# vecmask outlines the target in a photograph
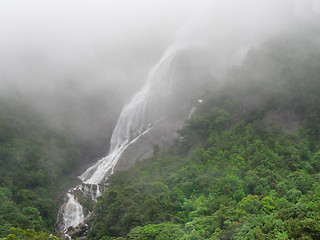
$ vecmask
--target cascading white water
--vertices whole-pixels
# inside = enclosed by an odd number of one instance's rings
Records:
[[[185,48],[194,47],[198,47],[200,43],[185,43],[183,44],[173,44],[165,53],[158,63],[153,67],[148,76],[146,84],[143,87],[132,99],[129,103],[122,111],[119,117],[111,139],[111,143],[110,150],[108,155],[86,170],[79,178],[82,180],[83,184],[76,187],[76,189],[81,191],[85,195],[90,195],[93,201],[100,195],[99,186],[114,170],[122,153],[125,151],[128,146],[136,142],[142,136],[148,133],[160,118],[165,105],[167,95],[170,91],[171,82],[174,72],[175,63]],[[63,229],[66,229],[70,226],[75,226],[84,221],[84,217],[83,210],[81,206],[72,194],[73,190],[68,192],[68,202],[60,210],[63,214]],[[97,189],[93,192],[93,186]],[[153,110],[157,107],[156,111]]]
[[[195,47],[200,47],[201,43],[196,42],[180,44],[173,44],[165,53],[158,63],[153,67],[148,76],[146,84],[143,87],[132,99],[128,105],[122,110],[111,138],[111,142],[110,151],[108,155],[86,170],[79,178],[82,180],[83,184],[77,187],[86,195],[90,195],[93,201],[100,195],[99,186],[114,170],[122,153],[126,150],[127,147],[134,143],[142,136],[148,133],[161,117],[162,111],[165,106],[166,98],[170,90],[171,82],[174,72],[176,61],[186,48]],[[74,212],[70,216],[67,214],[62,215],[67,218],[64,221],[64,230],[70,226],[76,226],[84,220],[82,208],[75,208],[74,206],[76,201],[70,192],[68,202],[65,207],[66,212]],[[249,48],[255,46],[251,44],[244,47],[247,51],[243,52],[243,46],[236,51],[242,51],[241,59],[237,59],[237,63],[244,59]],[[97,190],[93,191],[91,187],[95,185]],[[156,106],[158,114],[153,111]],[[68,220],[72,217],[73,221]],[[71,209],[66,209],[70,206]]]
[[[85,195],[90,195],[94,201],[100,193],[99,186],[114,170],[122,153],[126,150],[127,147],[134,143],[142,136],[148,133],[159,120],[162,117],[163,111],[166,106],[166,98],[170,92],[176,61],[186,48],[196,48],[202,45],[198,42],[177,42],[168,48],[157,64],[153,67],[148,76],[146,83],[142,88],[123,109],[119,117],[110,142],[110,150],[108,155],[86,170],[79,178],[82,180],[83,184],[76,187]],[[68,201],[65,207],[64,211],[71,214],[63,214],[64,220],[64,225],[63,229],[67,229],[70,226],[76,226],[84,220],[82,207],[74,207],[77,202],[71,192],[68,195]],[[253,45],[251,42],[239,48],[235,52],[241,51],[241,57],[236,57],[237,64],[244,59],[248,49]],[[94,184],[96,187],[97,191],[91,191]],[[182,29],[186,31],[185,25]],[[244,47],[246,50],[242,51]],[[69,218],[73,219],[71,222]]]
[[[63,214],[64,223],[66,228],[70,226],[76,226],[80,223],[84,221],[83,207],[81,205],[75,198],[73,194],[69,193],[67,194],[68,200],[68,201],[65,206],[64,205],[65,210]]]
[[[97,196],[99,196],[101,192],[100,186],[107,177],[114,172],[116,166],[121,155],[129,146],[138,141],[138,139],[147,134],[161,118],[167,104],[166,101],[168,95],[170,95],[172,81],[175,69],[176,62],[185,49],[192,47],[192,48],[201,46],[200,42],[182,40],[180,39],[170,46],[157,64],[153,67],[148,76],[146,83],[143,87],[124,108],[119,117],[111,138],[109,154],[87,169],[79,178],[82,180],[83,184],[76,187],[76,190],[82,192],[86,196],[90,196],[92,200],[96,200]],[[220,51],[219,46],[216,46],[216,52],[220,52],[225,58],[224,60],[229,63],[227,67],[231,65],[239,65],[245,59],[247,54],[250,50],[255,48],[262,42],[265,37],[258,34],[259,26],[254,26],[239,33],[244,36],[238,37],[243,40],[231,44],[224,49]],[[60,230],[64,230],[71,226],[75,226],[84,221],[84,216],[82,207],[73,194],[75,189],[73,189],[67,194],[68,200],[60,209],[62,218]],[[183,36],[189,30],[187,25],[180,30],[177,35]],[[216,45],[222,44],[229,45],[224,40],[223,36],[219,36],[219,40]],[[229,31],[225,31],[227,36]],[[193,109],[189,115],[191,117]],[[318,3],[317,9],[320,8]],[[256,13],[256,17],[260,15]],[[301,0],[294,0],[298,2]]]
[[[155,65],[149,74],[146,83],[139,93],[137,93],[126,107],[122,111],[112,135],[111,142],[110,153],[104,158],[99,161],[84,172],[79,178],[86,184],[99,184],[109,175],[113,173],[115,167],[122,152],[131,144],[137,141],[137,139],[147,133],[160,118],[159,114],[153,113],[152,108],[157,107],[157,112],[162,113],[161,110],[164,106],[166,100],[166,96],[170,90],[171,81],[174,68],[174,63],[185,48],[192,46],[197,46],[200,44],[192,43],[187,43],[185,44],[175,44],[168,49],[160,60],[157,65]]]

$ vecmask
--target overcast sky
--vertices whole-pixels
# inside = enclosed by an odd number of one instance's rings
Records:
[[[199,41],[209,47],[205,50],[215,57],[209,62],[214,70],[218,64],[223,65],[237,48],[249,45],[259,34],[270,35],[284,27],[289,11],[304,19],[313,18],[312,7],[315,12],[320,12],[320,0],[85,0],[0,0],[0,96],[6,93],[17,93],[23,97],[27,96],[42,110],[50,113],[57,118],[57,111],[67,113],[71,125],[83,119],[79,129],[93,121],[90,117],[85,120],[84,116],[100,115],[101,122],[105,121],[109,112],[104,110],[111,101],[118,113],[125,103],[129,101],[145,82],[150,69],[157,63],[167,48],[175,41]],[[101,109],[93,114],[85,113],[83,106],[92,96],[101,100]],[[110,96],[111,91],[116,96]]]
[[[152,0],[98,0],[94,1],[72,0],[24,0],[0,0],[0,81],[17,87],[22,91],[41,89],[49,89],[60,81],[75,81],[89,87],[88,80],[93,88],[101,84],[115,84],[115,86],[126,83],[130,89],[135,85],[141,85],[144,81],[148,71],[156,62],[169,43],[173,40],[176,30],[188,20],[201,1],[197,0],[164,0],[160,1]]]
[[[71,82],[76,82],[84,88],[99,88],[106,85],[117,88],[137,90],[144,82],[150,68],[156,63],[170,43],[174,41],[178,29],[192,21],[199,24],[191,29],[189,34],[201,38],[201,34],[217,39],[227,32],[234,32],[242,28],[246,30],[256,27],[265,28],[266,24],[272,24],[276,26],[283,14],[284,6],[289,2],[294,2],[297,7],[296,12],[304,12],[308,5],[313,5],[315,9],[319,9],[319,0],[230,0],[226,1],[218,0],[85,0],[0,0],[0,87],[4,90],[3,84],[12,88],[18,88],[20,92],[52,90],[56,85]]]
[[[31,102],[38,109],[47,115],[52,122],[64,129],[68,129],[81,135],[95,137],[99,134],[112,133],[112,127],[122,107],[143,85],[152,66],[156,64],[167,47],[173,42],[177,30],[187,22],[196,10],[205,1],[199,0],[59,0],[0,0],[0,96],[7,94],[16,95]]]

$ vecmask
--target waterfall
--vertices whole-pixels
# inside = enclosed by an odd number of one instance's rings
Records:
[[[197,41],[191,41],[177,40],[168,48],[155,66],[151,70],[148,75],[146,83],[142,88],[121,111],[110,141],[110,147],[109,154],[87,169],[79,178],[83,183],[75,188],[80,191],[85,195],[90,196],[94,201],[99,196],[101,192],[99,188],[110,174],[113,174],[115,168],[122,153],[132,144],[136,142],[140,138],[148,133],[162,118],[168,104],[168,99],[171,92],[172,81],[175,73],[176,62],[184,51],[191,48],[198,48],[203,45]],[[68,202],[61,211],[64,211],[64,214],[60,214],[63,218],[61,221],[63,225],[59,228],[64,230],[71,226],[76,226],[84,220],[82,207],[74,207],[80,205],[69,190],[68,197]],[[249,48],[246,44],[244,52],[242,45],[236,51],[241,51],[241,57],[237,57],[237,63],[244,59]],[[188,30],[188,26],[183,26],[177,34],[179,38],[184,32]],[[91,186],[95,186],[97,190],[93,191]],[[74,211],[71,215],[67,213]]]
[[[110,142],[111,144],[109,154],[85,171],[79,178],[86,184],[100,184],[108,175],[112,174],[121,154],[128,146],[137,141],[142,136],[149,132],[156,123],[161,117],[162,111],[165,107],[166,96],[170,91],[171,82],[174,71],[174,63],[185,48],[192,46],[197,46],[200,44],[192,43],[185,44],[175,44],[168,49],[160,60],[149,73],[146,84],[143,87],[132,99],[128,105],[123,109],[118,120]],[[155,112],[154,107],[158,108]]]
[[[72,192],[75,189],[71,189],[67,194],[67,198],[68,198],[67,202],[60,207],[58,215],[58,220],[59,218],[63,221],[61,222],[57,221],[56,229],[61,232],[66,230],[67,229],[71,226],[76,226],[80,223],[84,221],[85,217],[84,218],[83,208],[79,202],[76,199]]]
[[[79,223],[84,221],[83,209],[79,202],[75,200],[74,196],[72,194],[68,193],[67,195],[69,199],[65,207],[66,211],[64,213],[65,225],[68,226],[77,226]]]
[[[170,105],[170,95],[172,95],[172,84],[177,61],[181,55],[186,49],[193,48],[198,48],[203,45],[197,41],[184,40],[189,37],[190,26],[197,29],[197,25],[194,26],[192,21],[180,29],[177,34],[177,39],[165,52],[158,62],[151,70],[148,75],[146,83],[141,89],[122,110],[117,122],[110,141],[110,147],[109,154],[95,163],[78,177],[83,183],[67,193],[67,202],[61,206],[56,227],[58,231],[63,231],[72,226],[74,227],[85,220],[82,206],[75,197],[75,192],[78,191],[84,196],[89,196],[94,202],[103,190],[104,182],[110,174],[113,174],[121,156],[129,146],[135,143],[142,137],[150,132],[162,119],[167,107]],[[212,50],[217,56],[216,64],[222,64],[225,60],[226,63],[224,68],[241,64],[246,57],[249,51],[259,46],[267,37],[259,31],[262,27],[267,28],[268,25],[251,24],[249,28],[244,24],[238,24],[238,20],[236,17],[233,21],[234,25],[229,28],[216,25],[217,29],[216,42]],[[230,21],[230,15],[221,17],[221,21]],[[273,34],[273,26],[268,29],[263,29],[265,33],[270,29],[269,35]],[[259,19],[259,13],[253,13],[253,20]],[[320,9],[319,1],[312,6],[318,10]],[[189,111],[189,118],[194,113],[195,107]],[[244,11],[244,16],[248,15],[248,11]],[[301,15],[300,12],[292,12],[297,15]],[[230,35],[233,41],[224,41],[230,39]],[[302,0],[295,0],[300,4]],[[238,31],[231,31],[234,27]],[[222,31],[219,36],[219,29]],[[221,23],[216,20],[216,24]],[[251,23],[257,21],[248,21]],[[282,25],[277,22],[276,25]]]
[[[129,146],[137,141],[141,137],[149,132],[163,116],[162,115],[167,103],[167,98],[170,92],[172,80],[174,73],[176,62],[185,49],[190,48],[197,48],[202,45],[198,42],[192,42],[188,43],[176,43],[167,49],[157,64],[153,67],[148,76],[146,83],[142,88],[123,109],[119,117],[111,138],[109,155],[101,159],[79,176],[83,184],[76,187],[76,189],[81,191],[83,195],[90,196],[93,201],[102,193],[99,189],[104,180],[111,174],[113,174],[115,168],[121,155]],[[63,225],[62,229],[66,229],[70,226],[75,226],[84,221],[83,210],[81,206],[75,199],[69,190],[68,197],[68,201],[63,210]],[[243,47],[236,50],[242,52],[241,59],[242,61],[245,57],[246,52],[243,52]],[[94,185],[96,187],[96,191],[91,190]],[[249,46],[245,46],[245,50],[249,50]],[[237,63],[241,62],[238,58]]]
[[[93,201],[100,195],[100,184],[103,185],[103,181],[111,174],[113,174],[115,168],[121,155],[127,147],[134,143],[142,136],[148,133],[159,120],[166,106],[166,100],[169,93],[172,79],[174,74],[175,64],[184,49],[192,47],[199,47],[201,44],[192,42],[181,44],[177,43],[168,48],[157,64],[153,67],[148,76],[146,83],[142,88],[123,109],[119,117],[111,138],[109,154],[90,167],[79,177],[83,183],[67,193],[68,199],[67,203],[60,208],[61,214],[58,214],[63,218],[57,221],[62,223],[58,230],[64,230],[71,226],[75,227],[80,223],[84,221],[84,216],[82,207],[73,195],[75,191],[81,191],[86,196],[90,196]],[[97,190],[92,190],[94,185]]]

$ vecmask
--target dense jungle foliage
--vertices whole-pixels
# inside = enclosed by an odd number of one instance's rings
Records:
[[[66,187],[65,183],[67,178],[72,171],[74,165],[79,159],[79,151],[67,136],[50,128],[37,112],[25,104],[11,99],[1,98],[0,105],[0,238],[10,234],[8,239],[45,239],[46,234],[38,231],[52,232],[55,224],[59,204],[58,197]],[[26,232],[18,228],[29,229],[33,229]]]
[[[230,69],[225,79],[219,79],[209,88],[203,103],[179,131],[180,136],[167,153],[160,154],[156,145],[153,157],[139,162],[132,169],[112,175],[108,181],[108,188],[95,206],[95,215],[90,225],[89,239],[108,239],[155,240],[178,239],[182,240],[221,239],[282,239],[320,239],[320,43],[319,30],[302,27],[298,33],[290,32],[274,38],[250,53],[242,65]],[[0,239],[57,239],[47,233],[53,230],[59,204],[56,196],[66,189],[66,179],[79,161],[79,151],[68,137],[50,128],[40,114],[20,102],[1,99],[0,106]]]
[[[97,203],[89,239],[135,239],[140,240],[181,239],[279,239],[320,239],[320,54],[319,35],[306,30],[306,35],[291,33],[272,39],[255,51],[250,52],[247,60],[240,66],[232,69],[224,81],[224,86],[208,95],[198,110],[179,132],[180,137],[166,154],[158,154],[156,150],[152,158],[140,162],[130,170],[113,175],[108,181],[108,188]]]

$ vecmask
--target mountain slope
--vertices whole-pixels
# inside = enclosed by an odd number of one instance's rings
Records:
[[[320,169],[320,117],[320,62],[319,29],[307,28],[299,32],[288,32],[272,39],[255,51],[250,52],[246,61],[240,66],[230,70],[220,89],[212,87],[200,108],[179,132],[180,136],[168,153],[159,155],[155,146],[155,154],[152,158],[139,162],[130,170],[110,176],[108,188],[97,204],[90,234],[91,239],[110,239],[114,237],[122,239],[320,239],[320,177],[319,173]]]
[[[80,158],[79,150],[72,141],[68,137],[48,126],[45,120],[35,111],[31,107],[16,100],[5,98],[1,98],[0,107],[0,238],[9,233],[10,227],[20,227],[26,229],[33,229],[37,231],[44,231],[48,232],[52,231],[56,220],[56,216],[60,194],[66,187],[66,183],[69,175],[74,169],[74,165]]]

